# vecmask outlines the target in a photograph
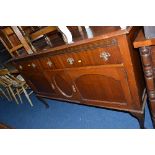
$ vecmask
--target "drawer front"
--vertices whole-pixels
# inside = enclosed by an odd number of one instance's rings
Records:
[[[41,66],[44,69],[57,69],[72,68],[88,66],[102,65],[111,64],[121,64],[122,62],[121,54],[116,39],[112,38],[113,39],[102,40],[87,44],[81,45],[76,46],[67,48],[61,51],[61,54],[59,54],[52,56],[47,55],[47,56],[39,58],[39,60],[29,60],[24,62],[20,62],[18,66],[18,69],[21,70],[39,70]]]
[[[33,71],[39,71],[41,67],[38,60],[28,60],[30,61],[17,62],[17,68],[21,71],[26,71],[24,70]]]
[[[69,53],[61,54],[56,56],[58,61],[56,61],[56,68],[66,68],[79,67],[95,65],[99,65],[114,64],[121,64],[122,62],[121,54],[119,48],[117,44],[105,45],[100,43],[103,43],[101,42],[97,43],[99,44],[91,44],[83,46],[73,48],[69,48],[69,49],[65,51]]]

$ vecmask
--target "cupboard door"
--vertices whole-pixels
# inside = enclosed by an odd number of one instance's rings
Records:
[[[128,85],[126,73],[122,67],[109,67],[99,66],[97,67],[93,67],[89,68],[89,67],[74,69],[68,69],[68,73],[74,82],[82,98],[82,102],[86,104],[107,107],[114,107],[112,108],[118,107],[122,108],[129,107],[132,101],[131,102],[131,98],[130,91]]]
[[[79,94],[76,88],[71,79],[65,72],[66,71],[61,70],[57,71],[52,71],[48,70],[44,72],[47,72],[45,73],[48,80],[49,81],[53,81],[54,87],[55,87],[59,98],[62,98],[68,100],[73,100],[79,102],[80,99]]]
[[[46,95],[50,95],[50,97],[53,93],[53,95],[56,94],[54,87],[52,87],[52,83],[49,83],[43,73],[39,72],[32,73],[22,72],[22,74],[28,84],[34,91],[34,92]]]

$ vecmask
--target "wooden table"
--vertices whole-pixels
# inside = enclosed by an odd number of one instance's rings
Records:
[[[141,30],[137,36],[133,44],[135,48],[139,48],[142,62],[143,66],[143,69],[146,83],[147,87],[148,97],[149,95],[150,107],[151,113],[154,129],[155,127],[155,78],[154,80],[155,76],[155,38],[149,39],[147,39],[145,38],[143,30]]]

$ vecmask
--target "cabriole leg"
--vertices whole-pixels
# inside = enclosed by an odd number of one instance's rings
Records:
[[[135,117],[138,121],[140,126],[140,129],[145,129],[144,124],[145,114],[145,110],[144,113],[140,113],[132,112],[130,114]]]
[[[46,108],[49,108],[49,104],[41,97],[37,96],[38,99],[44,104]]]

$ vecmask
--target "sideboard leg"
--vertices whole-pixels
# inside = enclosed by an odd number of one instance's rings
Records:
[[[45,101],[46,100],[41,97],[37,96],[38,99],[44,104],[46,108],[49,108],[49,104]]]
[[[155,101],[154,100],[152,101],[151,99],[149,103],[151,103],[149,105],[151,114],[152,124],[153,122],[153,127],[155,130]]]
[[[144,110],[144,113],[140,113],[132,112],[130,114],[135,117],[138,121],[140,126],[140,129],[145,129],[144,124],[145,112]]]
[[[153,119],[152,117],[153,127],[155,130],[155,116]]]

